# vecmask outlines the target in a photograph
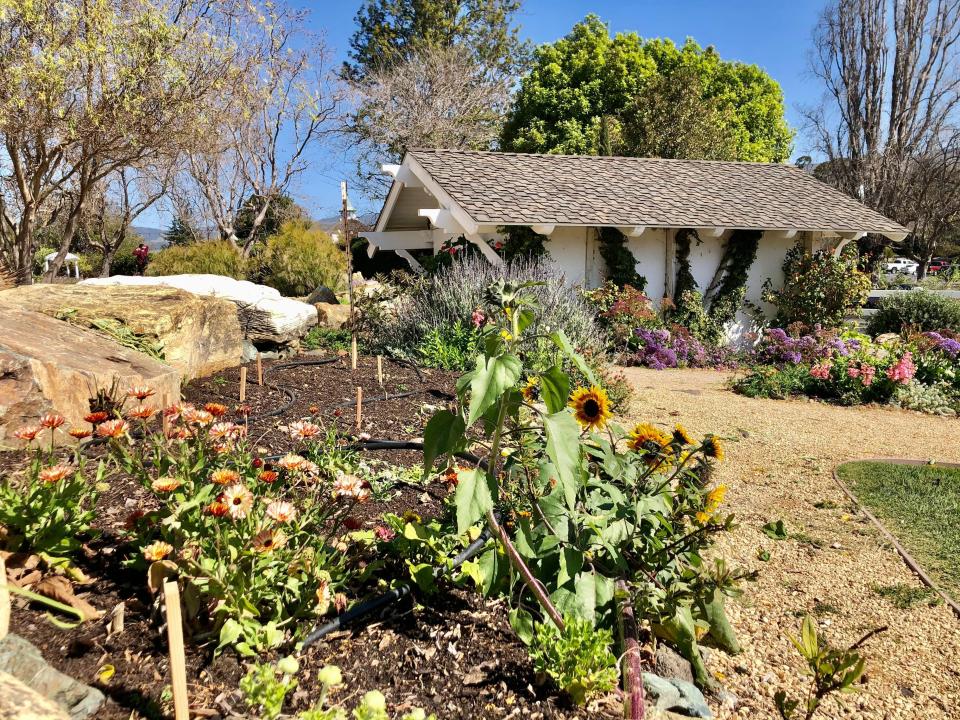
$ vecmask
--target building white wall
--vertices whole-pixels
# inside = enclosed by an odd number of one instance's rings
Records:
[[[666,252],[667,234],[676,231],[664,229],[648,229],[640,238],[627,238],[627,246],[636,259],[636,271],[647,279],[645,293],[658,305],[664,294],[665,290]]]
[[[594,232],[592,228],[582,227],[556,227],[545,246],[555,264],[561,268],[565,275],[567,282],[573,285],[585,285],[589,287],[593,287],[596,274],[593,270],[594,260],[593,255],[595,242],[590,241],[590,236]]]

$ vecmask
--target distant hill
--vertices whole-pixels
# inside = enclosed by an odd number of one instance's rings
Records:
[[[151,250],[158,250],[165,246],[163,239],[164,230],[155,228],[132,225],[131,229],[142,237]]]

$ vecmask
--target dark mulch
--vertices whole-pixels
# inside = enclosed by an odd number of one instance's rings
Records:
[[[334,698],[350,707],[368,690],[379,688],[395,711],[419,705],[441,718],[571,718],[587,716],[538,683],[525,649],[509,628],[506,607],[463,590],[449,588],[429,598],[409,599],[355,628],[330,636],[308,651],[302,660],[301,687],[292,700],[296,709],[310,706],[316,697],[315,674],[325,663],[340,665],[346,682]],[[88,622],[73,630],[63,630],[46,621],[43,610],[15,600],[11,629],[36,644],[55,667],[104,691],[110,700],[97,716],[106,720],[170,716],[169,679],[163,615],[147,588],[143,575],[121,564],[128,551],[119,536],[127,515],[150,504],[150,495],[121,474],[109,478],[110,488],[99,496],[97,525],[105,532],[78,564],[94,581],[77,592],[106,613],[104,621]],[[341,406],[355,399],[358,384],[365,392],[362,432],[384,439],[416,439],[433,409],[451,401],[456,377],[443,371],[421,371],[384,359],[384,387],[377,382],[375,358],[361,358],[357,372],[350,369],[348,357],[334,362],[273,370],[277,362],[265,363],[266,384],[258,387],[253,364],[249,365],[248,403],[251,407],[250,436],[261,454],[280,454],[293,448],[284,427],[296,419],[312,418],[347,435],[355,433],[355,408]],[[238,679],[245,673],[243,662],[230,652],[214,658],[210,648],[198,639],[188,643],[187,670],[193,708],[222,714],[235,704]],[[368,503],[359,517],[368,527],[377,523],[384,512],[413,511],[426,518],[443,513],[448,489],[441,482],[400,484],[382,501]],[[239,372],[236,368],[186,386],[185,399],[198,404],[213,401],[233,406],[237,403]],[[396,451],[375,454],[395,464],[410,466],[420,463],[419,452]],[[0,473],[16,472],[27,460],[25,453],[0,453]],[[108,637],[106,620],[121,602],[125,608],[125,627],[121,633]],[[284,414],[265,418],[262,414],[289,401],[279,388],[291,389],[295,398]],[[376,397],[407,392],[416,394],[400,399],[372,402]],[[108,680],[101,672],[108,664],[116,670]],[[302,355],[298,361],[319,359]]]

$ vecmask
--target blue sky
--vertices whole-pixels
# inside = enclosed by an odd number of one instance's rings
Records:
[[[807,57],[813,28],[825,0],[644,0],[632,2],[609,0],[574,2],[563,0],[525,0],[520,18],[521,34],[537,44],[552,41],[566,34],[574,24],[592,11],[608,23],[612,31],[636,31],[643,37],[668,37],[681,44],[688,35],[703,46],[714,45],[722,57],[759,65],[781,84],[785,95],[787,120],[798,131],[801,123],[799,107],[817,102],[821,91],[817,82],[807,71]],[[351,178],[353,167],[337,147],[321,152],[317,163],[299,181],[293,193],[315,218],[336,214],[339,206],[339,180]],[[354,16],[361,2],[291,2],[311,10],[310,22],[314,30],[323,32],[339,63],[346,55],[349,39],[354,29]],[[809,149],[804,137],[798,133],[794,145],[794,156],[806,154]],[[376,209],[373,202],[350,195],[360,211]],[[165,225],[166,219],[157,217],[156,222]]]

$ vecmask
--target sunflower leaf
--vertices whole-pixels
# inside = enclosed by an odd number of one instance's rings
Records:
[[[517,384],[522,373],[522,363],[517,357],[511,354],[504,354],[487,358],[479,357],[470,384],[471,396],[467,426],[472,425],[490,407],[495,404],[505,391]]]
[[[582,474],[582,458],[579,439],[579,427],[573,416],[565,410],[542,417],[547,439],[546,452],[552,463],[568,509],[574,510],[576,505],[576,497]]]

